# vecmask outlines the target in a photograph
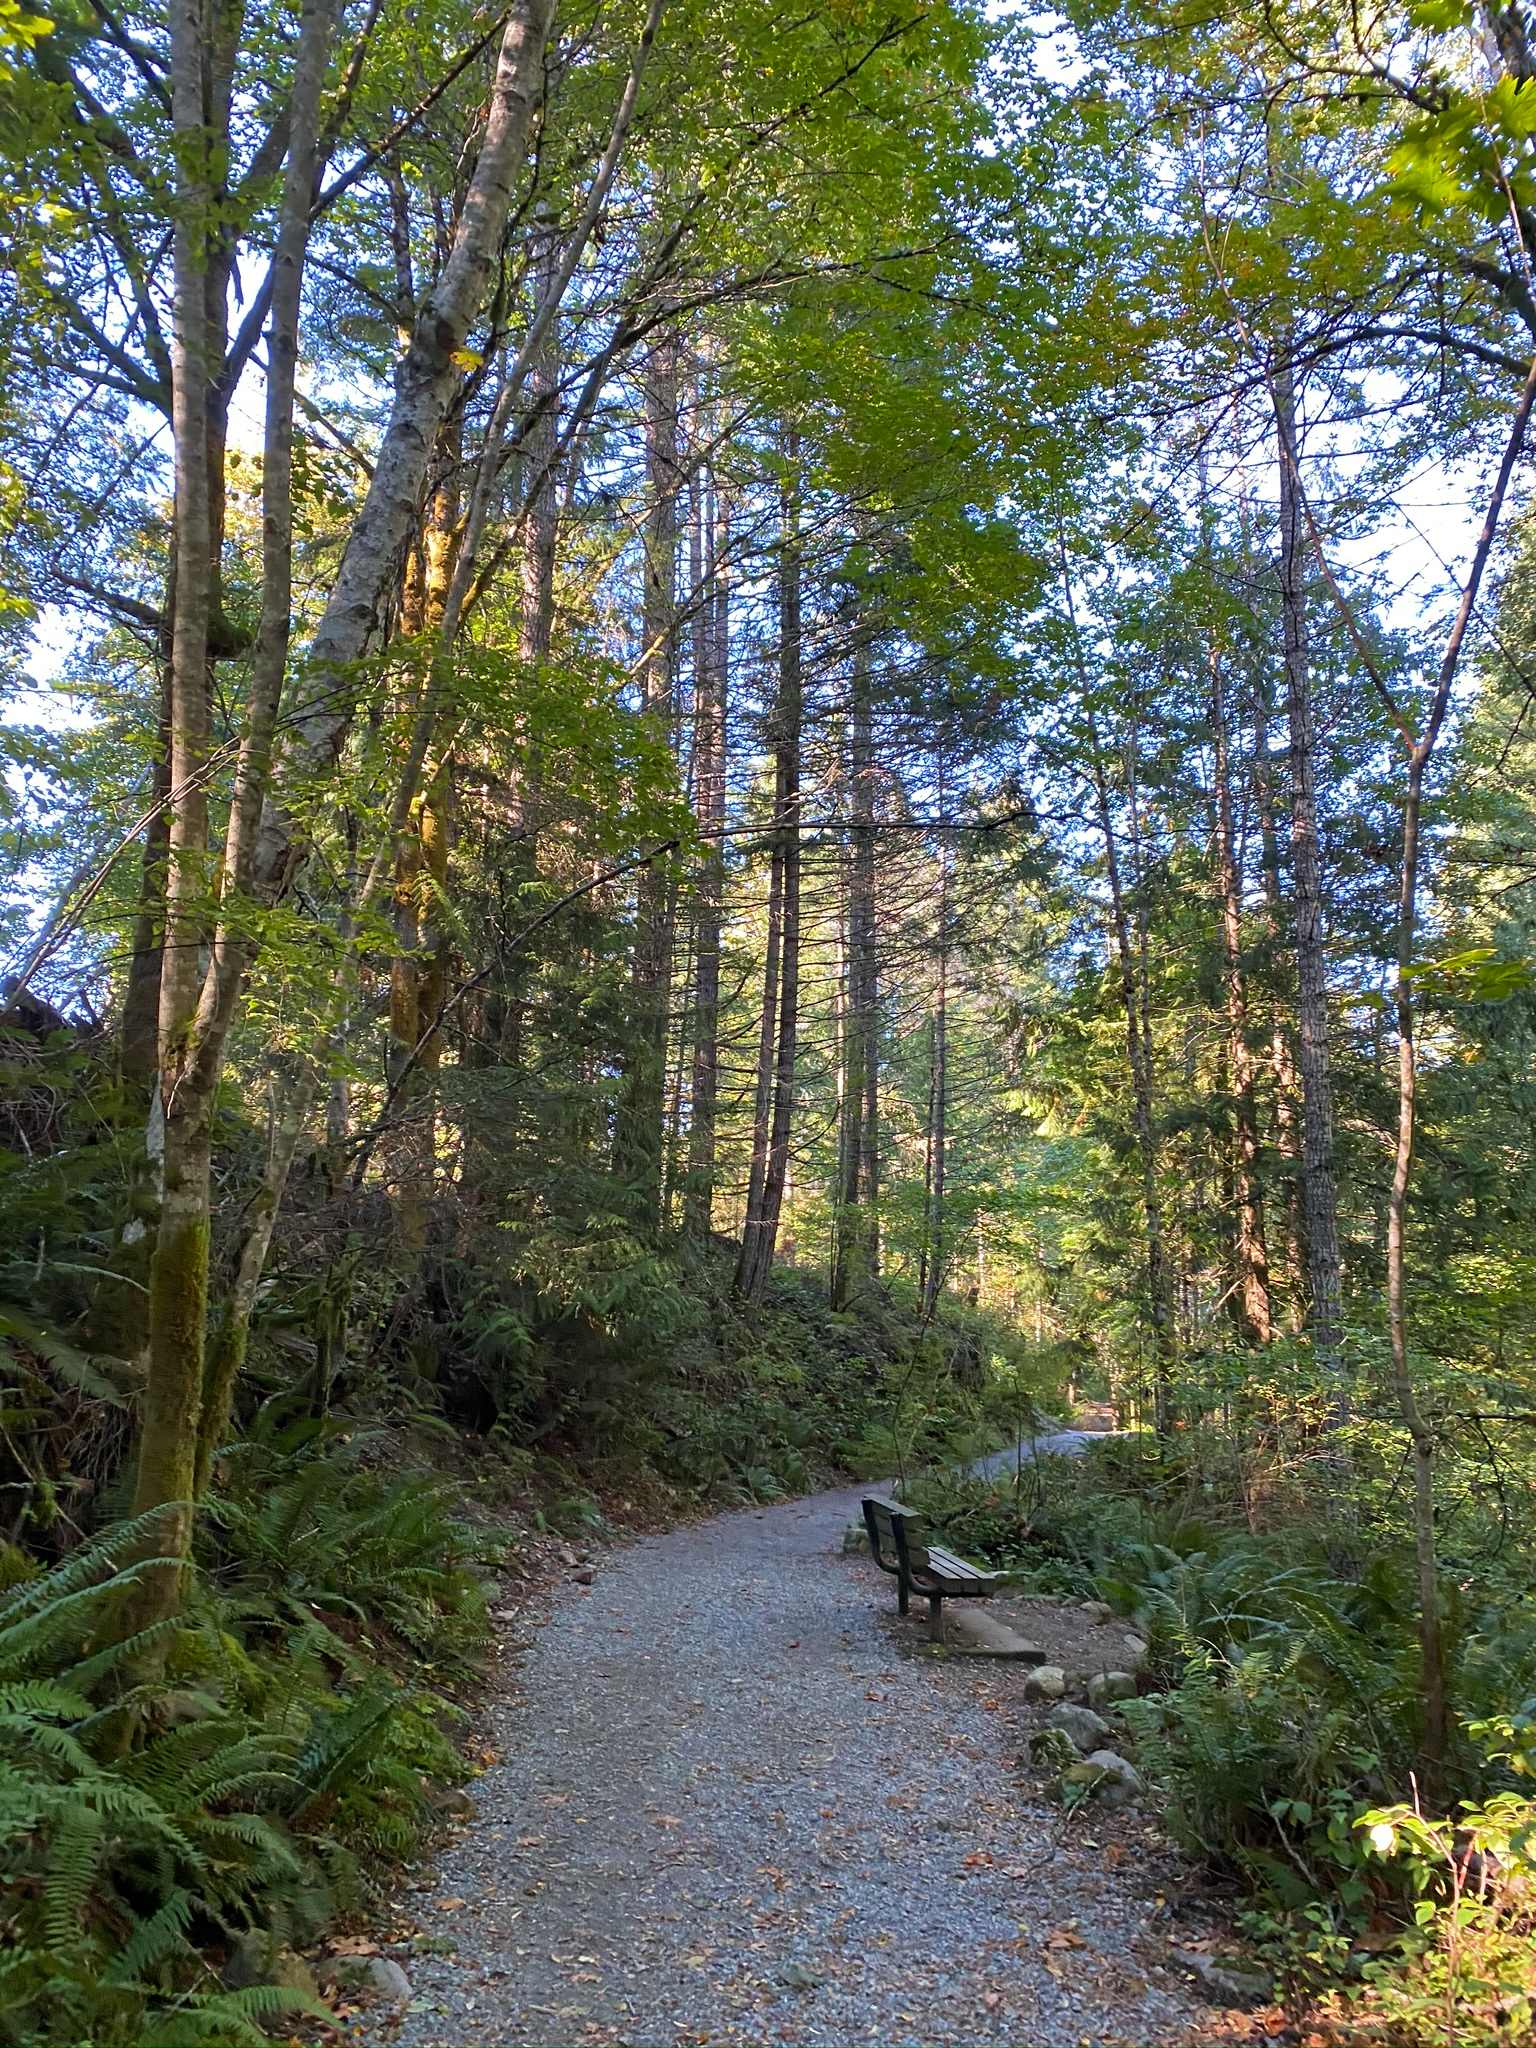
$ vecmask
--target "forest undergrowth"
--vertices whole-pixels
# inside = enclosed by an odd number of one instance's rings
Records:
[[[1240,1925],[1310,2041],[1494,2047],[1528,2037],[1536,2017],[1536,1632],[1529,1508],[1536,1469],[1527,1459],[1502,1473],[1504,1516],[1490,1520],[1477,1467],[1445,1473],[1443,1524],[1456,1739],[1433,1773],[1424,1765],[1419,1665],[1412,1648],[1413,1536],[1395,1432],[1359,1422],[1342,1463],[1339,1444],[1319,1445],[1315,1402],[1290,1400],[1259,1429],[1252,1414],[1205,1414],[1163,1445],[1141,1432],[1107,1438],[1080,1460],[1043,1459],[1000,1481],[930,1476],[912,1494],[955,1546],[1008,1570],[1020,1585],[1055,1598],[1101,1600],[1131,1622],[1148,1647],[1140,1694],[1120,1711],[1173,1838],[1217,1880],[1240,1882]]]

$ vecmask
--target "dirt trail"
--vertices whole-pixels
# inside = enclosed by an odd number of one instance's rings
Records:
[[[890,1581],[838,1547],[860,1497],[855,1489],[693,1524],[613,1552],[591,1588],[565,1587],[493,1721],[501,1758],[474,1786],[475,1815],[411,1910],[427,1936],[451,1938],[453,1955],[398,1952],[413,1978],[414,2002],[397,2028],[375,2018],[371,2040],[418,2044],[525,2043],[1009,2043],[1036,2048],[1187,2040],[1194,2017],[1176,1978],[1150,1974],[1167,1937],[1146,1938],[1154,1907],[1130,1862],[1111,1870],[1081,1823],[1064,1832],[1060,1808],[1028,1804],[1010,1777],[1008,1727],[993,1695],[996,1669],[976,1659],[925,1660],[892,1639]]]

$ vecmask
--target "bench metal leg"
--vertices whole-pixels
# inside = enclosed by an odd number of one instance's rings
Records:
[[[904,1616],[909,1613],[910,1601],[910,1595],[908,1583],[903,1576],[898,1583],[898,1610],[900,1615]]]
[[[929,1633],[931,1641],[943,1645],[945,1638],[943,1611],[943,1598],[939,1595],[929,1595]]]

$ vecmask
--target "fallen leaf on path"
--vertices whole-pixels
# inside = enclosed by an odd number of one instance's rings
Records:
[[[436,1905],[438,1911],[455,1911],[466,1905],[467,1901],[464,1897],[455,1895],[437,1900]]]

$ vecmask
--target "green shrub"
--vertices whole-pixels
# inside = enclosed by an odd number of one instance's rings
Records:
[[[473,1539],[439,1486],[370,1471],[363,1439],[282,1449],[253,1444],[216,1516],[206,1517],[204,1550],[179,1619],[155,1632],[163,1678],[129,1683],[150,1641],[112,1642],[112,1617],[146,1527],[117,1527],[51,1571],[23,1578],[0,1598],[0,1834],[8,1845],[0,1891],[0,2041],[18,2044],[256,2043],[262,2023],[303,2002],[273,1984],[228,1991],[218,1980],[217,1957],[252,1933],[279,1947],[311,1941],[336,1911],[366,1903],[384,1865],[417,1847],[429,1813],[430,1785],[461,1774],[447,1730],[454,1709],[422,1677],[463,1671],[484,1626]]]

